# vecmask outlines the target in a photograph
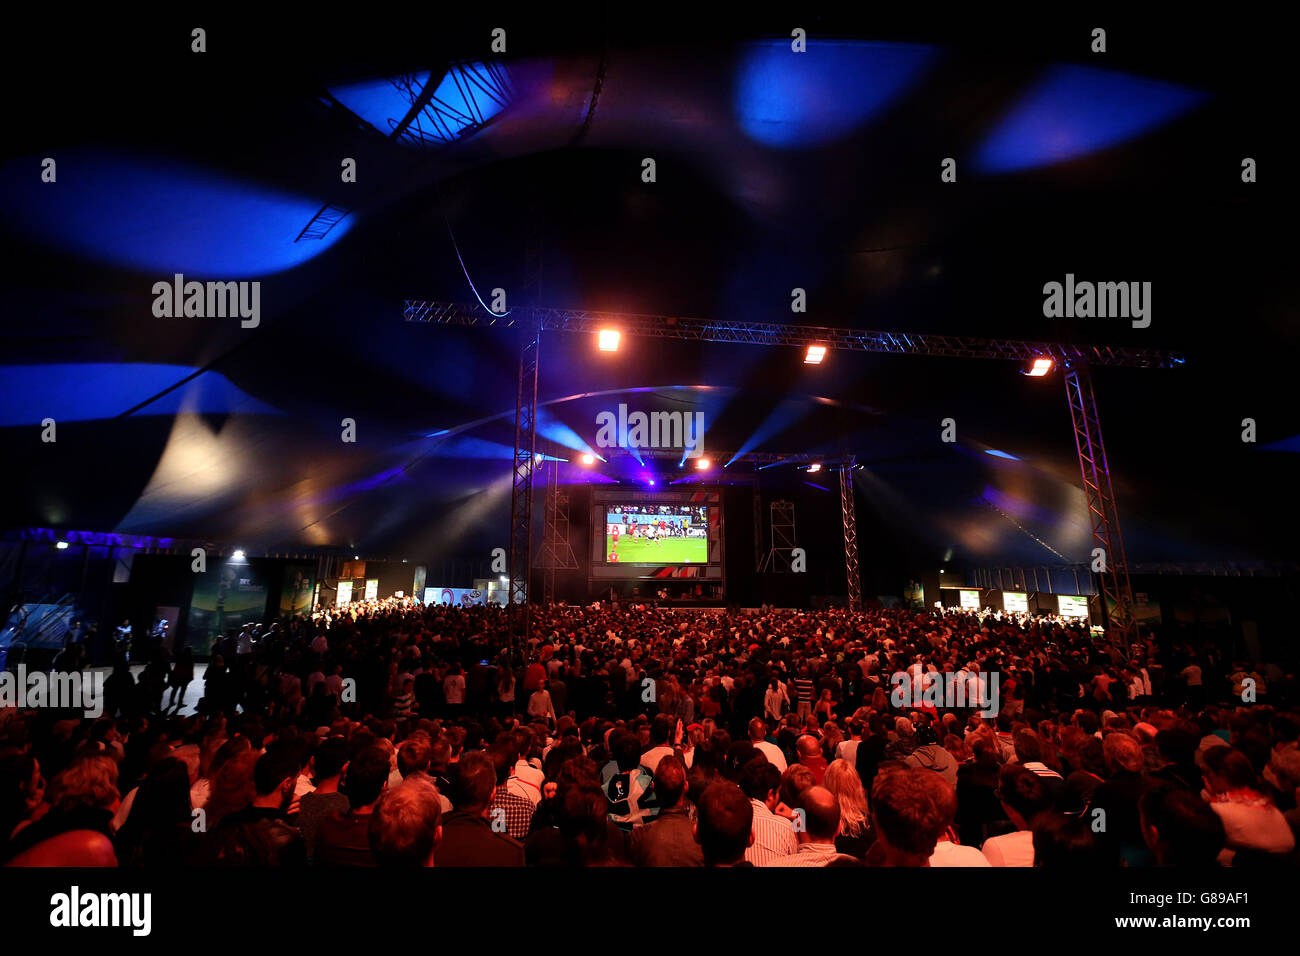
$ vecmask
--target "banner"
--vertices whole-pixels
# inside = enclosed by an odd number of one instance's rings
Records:
[[[315,565],[289,565],[285,567],[279,605],[279,611],[282,616],[291,616],[297,614],[308,614],[311,610],[315,586]]]
[[[188,641],[195,655],[210,655],[214,642],[227,632],[240,630],[244,625],[261,622],[266,615],[268,598],[266,586],[258,570],[246,563],[225,562],[211,567],[195,577],[188,617]]]
[[[440,605],[479,606],[491,603],[504,606],[508,601],[508,592],[504,590],[489,592],[477,589],[444,588],[426,587],[424,601],[425,605],[436,604]]]
[[[377,600],[378,596],[378,589],[379,583],[378,579],[368,579],[365,581],[364,596],[364,600],[368,602]]]
[[[1028,613],[1028,597],[1027,593],[1019,592],[1009,592],[1003,591],[1003,598],[1004,609],[1006,612],[1023,613]]]
[[[336,606],[342,607],[351,602],[352,596],[353,582],[349,580],[347,581],[339,581],[337,591],[336,602]]]
[[[981,606],[980,595],[980,591],[963,589],[959,591],[960,607],[964,609],[978,610]]]

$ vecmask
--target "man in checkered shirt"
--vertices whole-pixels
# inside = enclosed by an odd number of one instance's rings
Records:
[[[512,747],[498,746],[492,749],[491,754],[496,776],[496,785],[489,806],[487,819],[498,833],[504,825],[504,831],[511,837],[521,842],[527,837],[535,806],[531,801],[510,791],[506,785],[516,761],[516,755]]]

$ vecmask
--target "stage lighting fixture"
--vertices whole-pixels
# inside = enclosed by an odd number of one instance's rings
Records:
[[[708,469],[711,464],[710,460],[706,458],[701,458],[696,460],[696,468],[702,470]]]
[[[824,359],[826,352],[826,347],[821,345],[810,345],[807,350],[804,361],[805,364],[820,364]]]
[[[69,547],[69,543],[65,541],[60,541],[56,543],[56,548],[59,550],[65,550]]]
[[[1031,368],[1024,370],[1023,374],[1032,377],[1040,377],[1045,376],[1053,370],[1054,362],[1050,357],[1040,357],[1033,360]]]
[[[232,560],[237,561],[241,561],[245,560],[245,552],[242,550],[235,550],[232,555]]]
[[[581,457],[581,464],[585,466],[590,466],[594,464],[595,458],[593,454],[583,454]]]
[[[620,331],[609,329],[599,330],[598,337],[599,349],[603,351],[613,352],[618,350],[620,342]]]
[[[820,471],[822,467],[820,463],[813,463],[808,466],[807,471],[810,473],[816,473]]]

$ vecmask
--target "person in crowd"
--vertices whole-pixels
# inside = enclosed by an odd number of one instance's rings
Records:
[[[798,762],[812,773],[815,782],[818,786],[822,784],[828,765],[826,760],[822,753],[821,744],[817,737],[810,734],[806,734],[798,738],[797,746],[798,754]]]
[[[506,735],[503,741],[493,747],[490,754],[494,766],[496,785],[489,803],[489,817],[498,828],[503,822],[506,834],[522,843],[529,832],[535,809],[534,802],[511,791],[508,785],[511,774],[518,762],[513,735]]]
[[[385,868],[401,868],[435,866],[436,849],[442,838],[442,807],[438,792],[430,779],[423,775],[411,775],[396,787],[385,791],[371,813],[368,828],[368,837],[372,855],[377,866]]]
[[[317,829],[322,821],[335,815],[347,812],[351,805],[347,796],[340,791],[341,778],[347,766],[348,752],[348,742],[342,736],[328,738],[319,744],[309,763],[309,771],[313,789],[300,798],[297,825],[304,839],[309,860],[315,858]]]
[[[281,745],[269,748],[253,763],[253,798],[244,806],[223,815],[216,827],[206,833],[198,851],[203,864],[215,866],[303,867],[307,863],[306,847],[301,835],[288,821],[287,811],[291,801],[298,768],[296,759],[289,749]]]
[[[1101,869],[1106,866],[1107,860],[1091,827],[1085,819],[1051,810],[1047,810],[1036,815],[1033,822],[1031,855],[1033,866],[1065,870],[1080,870]]]
[[[746,859],[745,852],[753,840],[752,820],[753,812],[752,804],[735,784],[724,780],[718,780],[706,789],[700,799],[694,835],[700,846],[704,865],[708,867],[746,867],[755,865]]]
[[[655,867],[678,866],[704,866],[703,854],[694,838],[694,827],[691,821],[687,797],[687,769],[681,757],[671,753],[658,761],[654,776],[654,789],[660,805],[659,812],[651,823],[634,829],[629,840],[629,855],[634,865]]]
[[[1139,805],[1139,820],[1144,840],[1157,866],[1209,867],[1215,864],[1225,847],[1226,839],[1223,821],[1202,797],[1174,785],[1159,784],[1149,789],[1142,795]]]
[[[654,818],[660,807],[653,789],[653,779],[641,765],[641,744],[635,735],[624,733],[613,741],[614,755],[612,768],[608,767],[601,773],[605,778],[604,789],[609,804],[608,811],[611,820],[626,833]]]
[[[1007,816],[1015,828],[1013,832],[988,838],[983,844],[982,851],[992,866],[1034,866],[1033,823],[1037,816],[1051,807],[1052,799],[1047,787],[1040,776],[1022,764],[1004,764],[999,775],[998,797]]]
[[[32,813],[27,820],[19,822],[6,847],[6,857],[12,858],[48,840],[73,831],[94,831],[111,841],[114,835],[112,821],[120,801],[117,764],[111,757],[98,753],[85,753],[75,757],[51,780],[46,796],[49,806],[43,814]]]
[[[192,859],[198,848],[199,834],[194,831],[192,808],[190,800],[190,773],[187,764],[179,758],[167,757],[155,764],[139,787],[128,817],[115,836],[116,855],[121,866],[147,868],[175,868],[184,866]]]
[[[497,790],[497,772],[491,757],[479,750],[464,755],[458,763],[451,798],[454,809],[442,822],[443,837],[438,852],[439,865],[453,867],[512,867],[525,865],[523,845],[507,833],[502,813],[492,818],[491,812],[493,797]]]
[[[924,867],[929,865],[940,839],[951,825],[956,813],[957,795],[951,786],[939,775],[923,769],[899,767],[877,774],[870,798],[872,826],[877,838],[868,862],[883,866]]]
[[[193,649],[188,645],[180,649],[167,679],[167,685],[172,691],[165,710],[169,710],[175,707],[178,711],[183,705],[186,692],[194,677]]]
[[[840,831],[835,840],[835,845],[840,853],[864,859],[873,839],[870,830],[870,818],[868,801],[855,767],[844,759],[837,759],[828,766],[824,779],[824,785],[838,800],[840,811]]]
[[[348,761],[344,770],[340,787],[348,800],[348,810],[325,818],[317,824],[313,861],[319,866],[338,867],[375,867],[377,863],[370,845],[369,834],[370,818],[389,781],[390,759],[388,752],[376,743],[369,743]]]
[[[1294,865],[1300,737],[1294,667],[1240,662],[1213,645],[1149,640],[1128,657],[1080,624],[1053,617],[879,607],[738,611],[688,617],[634,601],[586,607],[535,606],[529,643],[513,640],[502,608],[428,607],[394,599],[240,625],[217,638],[194,713],[183,703],[186,649],[148,648],[138,684],[120,660],[106,683],[103,717],[0,711],[0,854],[11,862],[166,867],[186,862],[289,866],[299,839],[312,866],[381,863],[370,829],[378,827],[388,861],[567,867],[700,859],[714,866],[804,856],[827,839],[799,835],[824,786],[838,810],[832,865],[987,865],[993,856],[1060,868],[1181,864],[1211,854],[1234,866]],[[1005,706],[994,716],[932,702],[894,707],[887,676],[901,671],[919,682],[964,681],[968,691],[1000,672]],[[427,788],[436,786],[442,843],[429,850]],[[520,705],[549,690],[550,707],[503,708],[512,677]],[[382,826],[373,820],[378,800],[409,783]],[[83,667],[85,649],[76,643],[61,654],[59,667]],[[743,813],[750,823],[739,849],[726,838]],[[1245,703],[1231,691],[1264,691],[1268,703]],[[1189,691],[1199,685],[1208,702],[1189,706]]]
[[[800,825],[795,826],[798,848],[794,854],[774,858],[763,864],[768,867],[794,867],[827,866],[846,857],[836,849],[836,839],[841,833],[840,803],[835,794],[819,784],[807,788],[799,795],[795,818]]]
[[[1284,816],[1267,793],[1249,759],[1233,746],[1209,749],[1203,756],[1206,801],[1224,825],[1225,847],[1222,862],[1231,862],[1237,854],[1248,855],[1254,860],[1262,856],[1288,854],[1295,849],[1295,837]]]
[[[779,773],[783,773],[787,768],[787,763],[781,748],[767,739],[768,728],[763,718],[755,717],[749,721],[748,728],[749,739],[755,750],[761,753],[776,769]]]
[[[753,841],[744,851],[745,859],[756,866],[761,866],[776,857],[787,856],[797,852],[798,843],[790,816],[779,815],[776,811],[781,802],[782,773],[760,753],[747,762],[741,772],[739,783],[742,791],[752,804]],[[807,780],[811,786],[811,775]]]
[[[1129,865],[1146,865],[1151,861],[1140,831],[1138,801],[1148,784],[1143,774],[1144,761],[1140,743],[1126,732],[1116,730],[1106,735],[1102,744],[1107,778],[1094,791],[1085,814],[1091,821],[1097,821],[1100,841],[1106,851]]]

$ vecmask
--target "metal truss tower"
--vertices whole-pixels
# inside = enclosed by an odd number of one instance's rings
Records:
[[[1109,638],[1125,647],[1137,638],[1134,602],[1128,567],[1090,371],[1086,363],[1075,363],[1068,368],[1065,375],[1067,396],[1095,546],[1092,567],[1101,569],[1097,574],[1103,619],[1107,620]]]
[[[547,471],[547,484],[543,539],[538,563],[543,570],[543,601],[548,604],[555,602],[555,570],[575,570],[579,566],[569,538],[570,519],[569,507],[570,497],[567,490],[562,490],[558,478],[558,461],[552,460]]]
[[[796,546],[795,508],[793,502],[788,500],[777,500],[770,503],[770,524],[771,532],[770,547],[759,571],[764,572],[787,573],[792,570],[792,552]]]
[[[854,465],[850,463],[839,467],[840,487],[840,499],[845,555],[845,563],[849,603],[850,609],[856,611],[862,608],[862,599],[856,521],[856,511],[852,472]]]
[[[531,573],[533,476],[536,466],[536,413],[540,344],[541,333],[538,329],[522,349],[519,363],[511,501],[509,562],[510,596],[508,607],[508,621],[511,633],[528,638],[530,622],[527,604]]]

